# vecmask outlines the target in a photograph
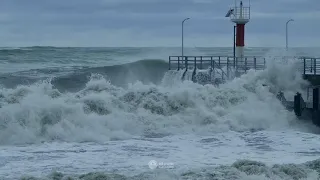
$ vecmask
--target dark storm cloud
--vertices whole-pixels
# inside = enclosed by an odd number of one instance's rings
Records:
[[[0,22],[3,26],[0,30],[1,46],[10,46],[46,45],[67,46],[179,46],[181,33],[181,21],[187,17],[192,18],[185,24],[186,46],[228,46],[232,41],[233,24],[224,16],[230,7],[234,6],[234,1],[224,0],[2,0],[0,4]],[[248,46],[258,46],[262,45],[275,46],[282,46],[284,35],[285,22],[292,17],[296,20],[290,24],[291,43],[296,42],[312,46],[318,45],[314,37],[318,37],[320,26],[317,22],[320,18],[320,1],[316,0],[251,0],[251,20],[247,25],[247,33],[246,37]],[[246,6],[248,1],[243,1]]]

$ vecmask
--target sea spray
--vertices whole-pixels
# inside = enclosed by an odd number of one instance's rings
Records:
[[[294,114],[286,110],[271,92],[258,81],[253,78],[264,72],[249,72],[248,74],[217,87],[210,85],[202,85],[188,81],[176,81],[168,86],[168,79],[159,85],[147,85],[139,82],[133,83],[126,88],[117,87],[113,85],[101,75],[92,75],[90,80],[84,89],[75,93],[60,93],[51,85],[50,80],[28,86],[21,86],[15,89],[2,89],[1,93],[5,97],[1,99],[2,107],[0,111],[1,133],[0,144],[33,143],[47,141],[66,141],[70,142],[97,141],[107,141],[111,139],[125,139],[137,136],[160,136],[172,134],[196,133],[209,134],[231,130],[236,131],[259,130],[273,128],[284,128],[289,126],[289,122],[295,120]]]

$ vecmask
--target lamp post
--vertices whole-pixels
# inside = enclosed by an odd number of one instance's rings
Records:
[[[183,20],[182,23],[182,59],[184,56],[184,22],[190,19],[191,18],[187,18]]]
[[[236,26],[234,26],[233,39],[233,54],[234,66],[235,69],[236,65],[236,52],[235,47],[236,49],[235,45],[236,47]]]
[[[288,50],[288,23],[295,20],[291,19],[287,21],[286,24],[286,50]]]

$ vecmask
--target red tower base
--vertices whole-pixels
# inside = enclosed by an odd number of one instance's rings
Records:
[[[245,28],[245,24],[237,24],[236,27],[236,57],[243,57],[244,55],[244,48],[245,44],[244,44]]]

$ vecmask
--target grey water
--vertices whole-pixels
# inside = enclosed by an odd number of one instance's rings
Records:
[[[24,47],[22,48],[0,48],[0,179],[169,179],[313,179],[319,179],[320,167],[320,146],[319,129],[310,123],[297,120],[293,112],[286,110],[273,94],[261,84],[268,83],[274,87],[293,93],[306,82],[297,74],[294,64],[299,60],[293,59],[285,63],[270,58],[265,70],[253,71],[219,86],[197,84],[190,81],[181,81],[181,74],[168,71],[168,55],[180,55],[181,48],[128,48]],[[288,51],[280,48],[246,48],[245,54],[251,56],[277,57],[285,55],[319,57],[319,48],[293,48]],[[232,48],[185,48],[185,55],[199,55],[232,56]]]

